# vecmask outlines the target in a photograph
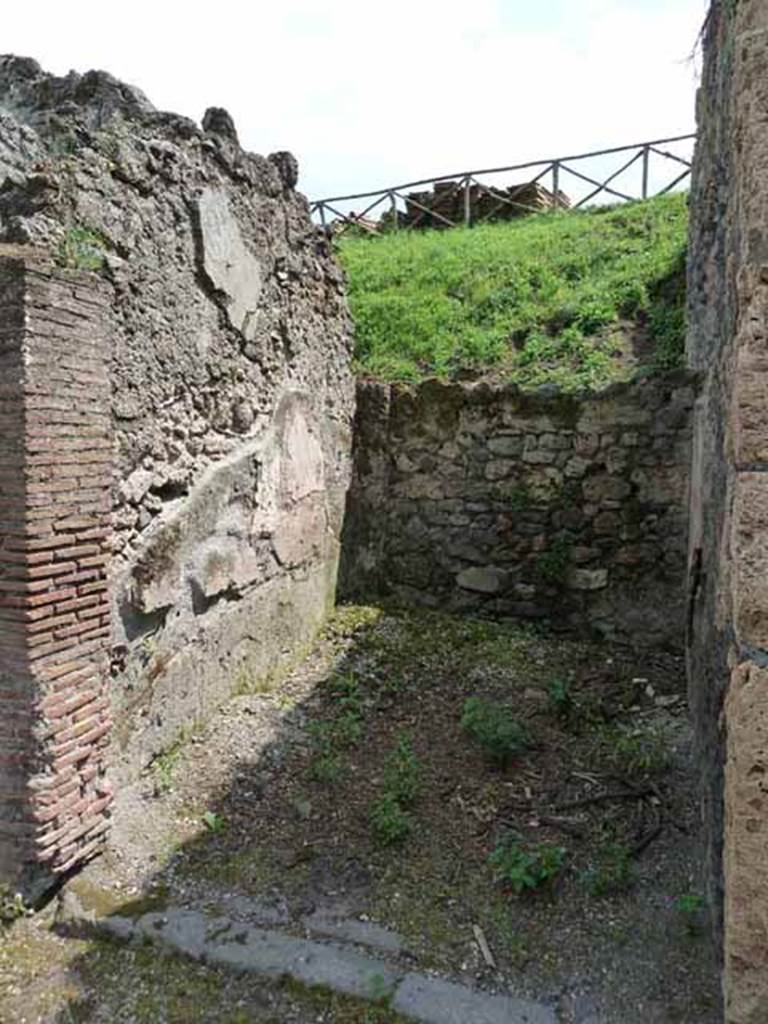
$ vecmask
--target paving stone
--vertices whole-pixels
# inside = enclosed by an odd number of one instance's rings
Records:
[[[311,931],[346,941],[363,945],[398,955],[405,950],[405,941],[400,935],[377,924],[346,918],[335,918],[322,912],[317,912],[304,919],[303,924]]]
[[[474,991],[463,986],[427,977],[414,973],[409,973],[398,988],[392,1005],[395,1010],[426,1024],[513,1024],[557,1024],[554,1011],[540,1004],[505,996],[493,996]]]

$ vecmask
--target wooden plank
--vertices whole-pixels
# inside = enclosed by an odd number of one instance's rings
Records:
[[[418,209],[440,220],[450,227],[455,227],[456,224],[434,210],[427,208],[411,198],[401,195],[399,192],[395,191],[395,195],[410,203]]]
[[[675,154],[665,151],[660,150],[654,146],[649,145],[647,149],[662,157],[675,161],[685,166],[690,169],[693,166],[691,162]]]
[[[687,169],[667,186],[655,194],[658,196],[664,195],[672,190],[677,185],[690,176],[692,170]]]
[[[642,187],[642,198],[647,200],[648,194],[649,170],[649,163],[650,147],[646,146],[643,149]]]
[[[633,197],[606,186],[597,180],[574,170],[561,163],[561,169],[572,175],[593,185],[601,187],[600,189],[627,201],[632,201]]]
[[[451,226],[456,226],[456,224],[437,212],[435,209],[423,206],[414,200],[409,196],[405,196],[406,210],[409,203],[414,206],[425,212],[435,216],[444,221]],[[440,194],[440,201],[451,200],[456,193],[462,183],[459,181],[454,183],[451,189]],[[421,212],[409,226],[416,227],[425,214]],[[441,179],[437,184],[447,183],[446,179]],[[437,194],[434,189],[432,193],[437,199]]]
[[[585,205],[588,201],[601,192],[605,190],[607,185],[621,175],[643,156],[646,150],[644,149],[638,151],[630,160],[625,162],[622,166],[607,178],[602,184],[581,200],[575,205],[574,209],[577,209]]]

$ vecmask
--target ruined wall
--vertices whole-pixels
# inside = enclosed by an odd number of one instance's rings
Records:
[[[202,130],[183,117],[157,112],[141,93],[99,72],[53,79],[30,60],[0,56],[0,243],[37,247],[65,272],[97,276],[107,296],[109,328],[112,524],[109,576],[112,634],[109,697],[115,722],[112,756],[112,777],[128,778],[236,687],[246,688],[308,642],[333,601],[343,506],[348,479],[354,392],[349,370],[350,332],[342,279],[323,238],[311,225],[307,201],[295,189],[299,170],[288,152],[264,158],[242,151],[229,115],[217,108],[206,112]]]
[[[766,853],[768,794],[768,567],[768,241],[768,135],[764,127],[768,100],[768,0],[730,0],[712,4],[704,34],[705,66],[698,101],[699,132],[691,196],[691,250],[689,274],[689,360],[705,377],[696,411],[692,478],[689,571],[689,677],[710,846],[714,905],[724,927],[725,1015],[729,1024],[757,1024],[768,1019],[768,859]]]
[[[416,388],[363,382],[359,386],[355,438],[355,468],[344,532],[342,594],[361,597],[384,593],[403,601],[472,613],[539,618],[641,645],[667,644],[681,649],[684,631],[684,585],[688,473],[695,381],[683,374],[661,380],[649,380],[588,396],[525,394],[511,386],[443,384],[431,380]]]

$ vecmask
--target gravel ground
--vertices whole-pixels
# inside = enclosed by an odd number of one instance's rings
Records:
[[[77,880],[78,891],[99,911],[174,904],[216,911],[305,935],[308,917],[377,923],[403,936],[403,963],[492,992],[508,992],[556,1005],[563,1024],[719,1024],[718,978],[699,900],[699,832],[689,759],[690,736],[684,702],[684,671],[678,658],[662,653],[640,655],[510,625],[473,622],[432,614],[350,607],[340,610],[309,656],[281,682],[232,698],[210,722],[163,756],[134,786],[120,788],[111,850]],[[15,926],[0,945],[0,1021],[291,1021],[384,1022],[398,1019],[385,1010],[212,970],[148,952],[57,934],[51,911]],[[472,696],[510,707],[530,738],[528,748],[504,767],[492,764],[460,725],[464,702]],[[563,849],[563,866],[554,879],[520,897],[495,876],[487,858],[510,831],[523,843]],[[411,832],[399,842],[387,844],[372,826],[371,809],[385,792],[393,751],[404,740],[417,766],[418,794],[406,811]],[[476,938],[479,928],[494,961],[489,965]]]

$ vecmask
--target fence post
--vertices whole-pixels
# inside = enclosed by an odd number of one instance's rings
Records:
[[[320,215],[321,224],[324,231],[327,230],[326,223],[325,207],[324,203],[320,202],[317,208]]]
[[[648,199],[649,168],[649,164],[650,148],[646,144],[643,148],[642,169],[642,199]]]
[[[558,197],[559,195],[559,178],[560,166],[559,161],[554,161],[552,165],[552,190],[554,198],[554,208],[559,208],[559,203]]]
[[[471,179],[468,175],[464,180],[464,191],[463,195],[464,211],[464,223],[466,227],[470,227],[472,220],[471,197]]]
[[[394,193],[390,192],[389,194],[393,225],[393,230],[395,231],[399,230],[399,220],[396,197]]]

